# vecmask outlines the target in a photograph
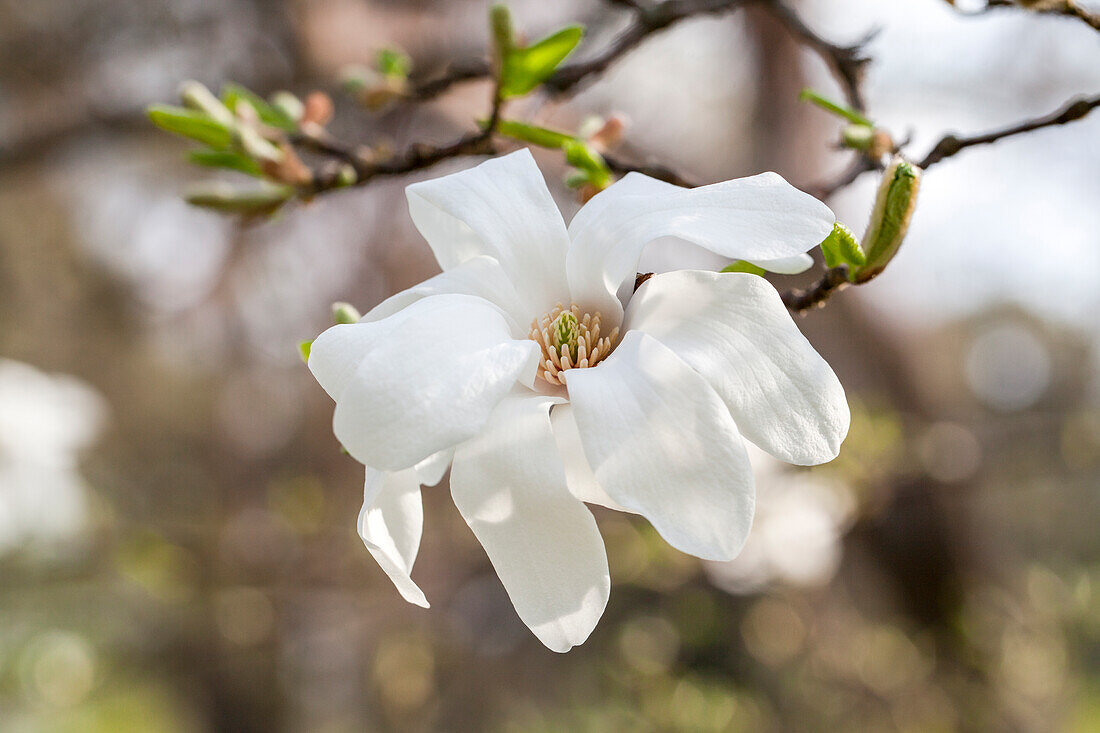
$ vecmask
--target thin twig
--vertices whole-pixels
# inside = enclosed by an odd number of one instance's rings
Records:
[[[949,134],[942,137],[918,165],[922,168],[926,168],[956,154],[969,147],[992,143],[1001,139],[1046,127],[1066,124],[1083,118],[1100,105],[1100,95],[1092,97],[1083,97],[1073,100],[1058,110],[1048,115],[1026,120],[1013,125],[986,133],[969,136],[961,136]]]
[[[834,293],[845,288],[850,284],[848,280],[848,268],[845,264],[826,270],[822,278],[806,289],[795,289],[784,292],[781,297],[784,303],[788,309],[797,313],[803,313],[814,308],[823,306],[826,300]]]
[[[866,65],[870,62],[870,58],[863,53],[865,45],[876,35],[877,31],[872,31],[854,44],[849,46],[839,45],[826,40],[807,25],[796,12],[780,0],[760,0],[760,4],[783,24],[793,36],[803,44],[814,51],[824,60],[839,83],[850,106],[860,112],[864,112],[866,108],[861,88]]]
[[[872,160],[865,155],[859,154],[853,158],[852,164],[833,180],[809,186],[806,190],[815,197],[824,200],[829,198],[838,191],[852,183],[863,173],[883,169],[881,162]]]
[[[559,96],[573,91],[591,77],[604,71],[636,47],[649,36],[678,22],[694,16],[732,11],[744,4],[748,0],[664,0],[648,8],[638,3],[628,3],[634,12],[634,18],[630,25],[612,41],[608,47],[591,59],[564,64],[542,86],[552,95]],[[442,76],[413,85],[409,95],[413,100],[424,100],[439,95],[458,83],[491,77],[491,68],[487,61],[471,60],[454,65]]]
[[[1087,24],[1095,30],[1100,31],[1100,14],[1089,11],[1081,7],[1073,0],[1061,0],[1057,2],[1043,2],[1035,0],[987,0],[985,6],[976,10],[964,10],[949,0],[948,1],[959,14],[970,16],[975,16],[998,10],[1014,8],[1041,14],[1075,18]]]
[[[1083,118],[1100,105],[1100,95],[1093,97],[1083,97],[1072,101],[1051,114],[1023,121],[1013,125],[986,133],[971,136],[945,135],[918,164],[921,168],[926,169],[970,147],[992,143],[1001,139],[1047,127],[1066,124]],[[782,295],[784,302],[790,310],[801,313],[822,305],[834,293],[847,286],[847,267],[829,268],[818,281],[805,290],[791,290]],[[836,180],[811,192],[820,198],[825,198],[853,181],[862,173],[879,167],[861,155],[850,168]]]
[[[655,163],[643,164],[633,164],[609,154],[604,153],[602,157],[610,170],[620,176],[631,172],[635,172],[682,187],[691,188],[697,187],[704,184],[689,179],[672,169],[664,165]]]

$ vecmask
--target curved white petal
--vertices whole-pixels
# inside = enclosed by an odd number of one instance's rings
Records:
[[[358,518],[358,531],[368,550],[388,576],[406,601],[425,608],[429,605],[422,591],[411,578],[410,574],[420,545],[423,525],[423,512],[419,481],[413,469],[390,473],[366,467],[364,490],[364,502]]]
[[[323,373],[337,393],[333,424],[336,436],[352,456],[362,463],[386,470],[401,470],[477,434],[495,405],[519,382],[530,386],[536,373],[539,350],[532,340],[512,340],[508,323],[498,309],[482,299],[464,295],[437,295],[420,300],[384,321],[337,326],[321,335],[314,345],[324,347],[316,356],[311,352],[310,365],[320,382]],[[344,362],[360,360],[353,374],[348,375]]]
[[[727,405],[743,436],[785,462],[811,466],[834,459],[849,428],[850,414],[844,391],[834,372],[799,331],[774,288],[762,278],[747,274],[680,271],[651,277],[632,298],[627,311],[626,328],[642,330],[658,339],[708,380]]]
[[[637,331],[627,333],[615,351],[597,367],[566,371],[568,392],[584,449],[599,485],[619,504],[646,517],[672,546],[703,559],[728,560],[738,555],[751,527],[754,505],[754,482],[748,457],[729,411],[705,380],[656,339]]]
[[[797,274],[805,271],[813,265],[813,258],[808,254],[804,253],[789,257],[767,260],[754,260],[749,262],[767,271],[779,274]]]
[[[596,196],[576,215],[569,227],[571,242],[567,258],[567,271],[573,300],[590,310],[599,310],[617,320],[623,312],[616,295],[620,285],[633,275],[643,246],[665,235],[683,239],[729,258],[759,262],[794,257],[819,244],[831,231],[836,218],[825,204],[787,183],[780,175],[770,172],[689,190],[632,173]]]
[[[585,641],[602,615],[610,590],[610,579],[604,546],[593,516],[583,504],[569,493],[552,432],[547,408],[557,399],[537,395],[509,397],[499,404],[482,434],[458,447],[451,474],[451,490],[456,505],[486,551],[522,620],[549,649],[562,653]]]
[[[406,316],[398,313],[392,318],[369,324],[340,324],[331,327],[318,336],[311,345],[307,365],[317,381],[333,400],[337,400],[349,383],[368,352],[402,324]]]
[[[528,313],[513,285],[499,263],[491,257],[479,255],[457,265],[448,270],[388,298],[380,303],[363,316],[360,322],[372,322],[384,319],[398,312],[414,302],[433,295],[444,294],[464,294],[480,297],[496,305],[513,320],[513,324],[519,329],[525,327],[533,316]]]
[[[414,468],[421,484],[425,486],[435,486],[441,481],[452,461],[456,450],[452,447],[432,455],[416,464]]]
[[[555,438],[565,471],[567,486],[573,495],[584,502],[598,505],[618,511],[629,511],[612,499],[598,483],[585,455],[572,409],[569,404],[554,405],[551,411],[551,421]]]
[[[406,189],[412,220],[431,247],[442,269],[447,271],[479,255],[487,255],[497,260],[530,312],[524,319],[530,319],[548,310],[567,293],[565,273],[565,256],[569,240],[563,220],[529,151],[522,149],[514,153],[487,161],[471,169],[439,178],[413,184]]]

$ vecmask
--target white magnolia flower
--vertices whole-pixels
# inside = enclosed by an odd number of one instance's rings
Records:
[[[770,173],[687,190],[632,173],[592,199],[566,227],[529,152],[523,150],[465,171],[407,187],[410,213],[444,272],[379,304],[356,324],[334,326],[314,341],[308,367],[335,402],[334,432],[349,453],[368,467],[359,530],[365,544],[408,601],[427,607],[427,600],[410,576],[422,533],[421,485],[437,484],[450,463],[453,501],[485,549],[522,620],[548,648],[562,652],[586,640],[602,613],[611,587],[604,545],[585,501],[641,514],[676,548],[704,559],[727,560],[739,554],[754,513],[754,484],[743,437],[784,461],[806,465],[832,460],[848,430],[849,412],[840,382],[795,326],[773,287],[755,275],[682,270],[653,276],[634,292],[635,269],[643,247],[654,239],[671,237],[784,272],[807,267],[809,250],[828,235],[835,220],[828,207]]]

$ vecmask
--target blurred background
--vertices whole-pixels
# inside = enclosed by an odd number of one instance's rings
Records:
[[[703,563],[668,548],[642,519],[598,510],[614,583],[606,615],[587,643],[564,657],[546,651],[519,621],[481,549],[441,487],[425,490],[426,529],[415,575],[434,605],[427,611],[403,603],[355,535],[363,473],[331,437],[331,403],[301,364],[295,345],[326,328],[334,299],[366,308],[437,271],[406,213],[402,180],[379,180],[249,224],[187,206],[179,193],[197,174],[182,161],[188,145],[152,129],[142,115],[146,104],[173,101],[179,81],[240,82],[260,92],[333,90],[339,111],[331,129],[358,142],[451,141],[486,109],[487,85],[465,84],[432,102],[371,114],[335,93],[339,69],[395,45],[410,53],[419,75],[485,52],[487,3],[401,0],[0,0],[0,731],[20,731],[1096,731],[1100,722],[1100,115],[961,153],[928,171],[907,244],[881,279],[843,293],[798,323],[843,380],[853,409],[853,427],[839,460],[807,471],[757,457],[759,515],[743,556],[728,564]],[[591,113],[629,118],[623,157],[653,157],[703,181],[772,170],[805,187],[844,170],[836,121],[795,99],[804,84],[840,96],[825,67],[768,15],[754,8],[685,22],[649,40],[567,104],[534,97],[515,104],[514,114],[572,130]],[[806,0],[794,5],[828,39],[849,43],[878,27],[866,87],[871,114],[922,153],[945,131],[976,132],[1056,109],[1075,94],[1100,90],[1100,36],[1080,22],[1011,10],[965,18],[941,0]],[[595,0],[513,1],[513,17],[533,38],[573,20],[590,27],[581,55],[599,49],[628,19],[622,8]],[[877,181],[868,175],[829,201],[843,221],[862,231]],[[536,155],[567,217],[578,208],[556,153]],[[431,170],[432,176],[473,164],[465,159]]]

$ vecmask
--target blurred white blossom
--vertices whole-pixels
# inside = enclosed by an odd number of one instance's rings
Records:
[[[839,481],[806,471],[792,470],[782,462],[752,445],[747,445],[756,478],[756,512],[753,529],[740,555],[732,561],[704,563],[707,575],[715,586],[734,594],[753,593],[776,581],[799,586],[815,586],[827,583],[838,569],[842,556],[842,539],[855,515],[855,501],[848,487]]]
[[[78,536],[86,524],[88,487],[79,470],[78,453],[92,444],[102,429],[106,414],[106,405],[102,397],[88,385],[71,376],[46,374],[29,365],[0,358],[0,552],[8,552],[28,546],[61,542]]]

